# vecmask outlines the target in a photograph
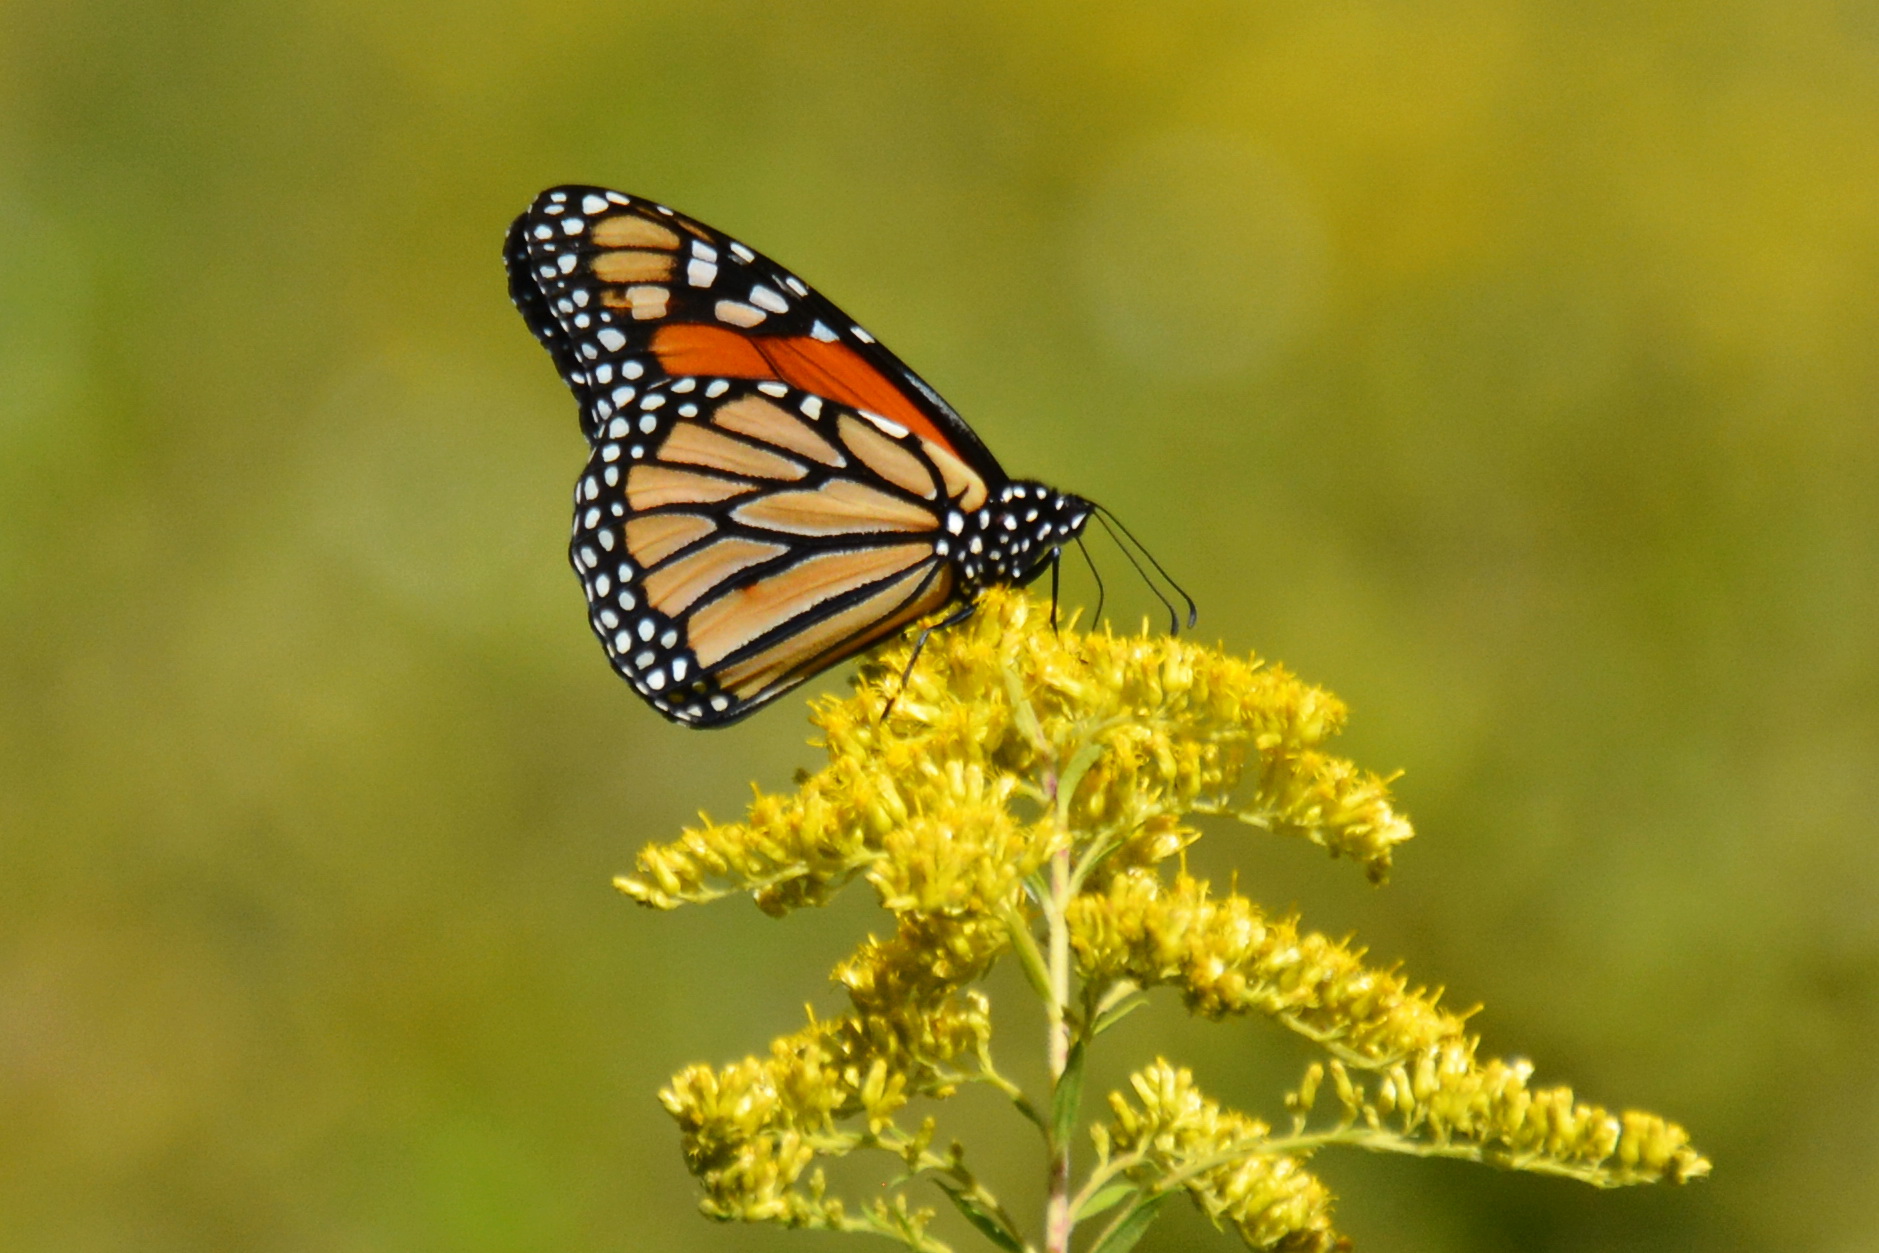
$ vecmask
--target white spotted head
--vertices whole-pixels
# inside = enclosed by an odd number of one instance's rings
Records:
[[[945,520],[947,554],[966,587],[975,589],[994,584],[1025,585],[1037,577],[1061,548],[1081,534],[1094,509],[1087,500],[1030,480],[1014,480],[997,489],[978,511],[952,511]]]

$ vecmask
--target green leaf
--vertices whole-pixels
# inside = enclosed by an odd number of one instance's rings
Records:
[[[1148,1003],[1145,996],[1138,994],[1132,994],[1099,1013],[1092,1026],[1091,1036],[1099,1035]]]
[[[1072,1045],[1067,1058],[1065,1071],[1056,1084],[1052,1092],[1051,1132],[1053,1145],[1059,1147],[1067,1144],[1075,1131],[1079,1113],[1086,1051],[1083,1041],[1079,1040]]]
[[[1023,972],[1038,997],[1048,1004],[1053,996],[1049,973],[1027,919],[1017,909],[1007,909],[1002,913],[1002,918]]]
[[[1135,1205],[1118,1221],[1110,1226],[1091,1249],[1089,1253],[1127,1253],[1136,1244],[1157,1215],[1160,1208],[1169,1198],[1169,1193],[1151,1196]]]
[[[1112,1184],[1096,1192],[1082,1205],[1074,1216],[1074,1221],[1080,1223],[1107,1211],[1125,1197],[1136,1191],[1135,1185],[1125,1182]]]
[[[1058,803],[1060,812],[1067,810],[1068,803],[1073,798],[1082,778],[1105,751],[1101,744],[1085,744],[1072,758],[1059,777],[1057,784]]]
[[[1006,1225],[998,1215],[988,1210],[967,1192],[944,1180],[934,1180],[970,1224],[1007,1253],[1025,1253],[1025,1245]]]

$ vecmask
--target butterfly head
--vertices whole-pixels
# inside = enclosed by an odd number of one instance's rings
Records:
[[[995,490],[980,509],[972,512],[952,511],[945,520],[948,538],[942,542],[941,554],[951,560],[968,590],[995,584],[1026,585],[1045,569],[1059,549],[1079,535],[1093,513],[1093,505],[1083,498],[1056,490],[1036,481],[1014,480]]]

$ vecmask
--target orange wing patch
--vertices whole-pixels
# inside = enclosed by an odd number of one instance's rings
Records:
[[[669,505],[699,505],[712,503],[755,490],[755,484],[680,470],[657,464],[640,464],[633,467],[627,476],[626,495],[629,508],[638,513]]]
[[[589,261],[589,271],[604,285],[599,294],[600,302],[607,307],[626,310],[634,320],[648,321],[666,317],[670,306],[669,284],[676,270],[681,237],[667,226],[629,211],[604,218],[593,224],[589,238],[603,250]]]
[[[914,495],[930,499],[936,499],[936,488],[931,476],[918,457],[862,420],[843,414],[837,424],[840,437],[845,445],[876,473],[889,482]]]
[[[618,250],[599,254],[592,261],[591,270],[604,283],[617,284],[652,282],[664,283],[671,280],[676,262],[675,256],[670,252],[638,250]]]
[[[806,469],[791,458],[734,439],[710,428],[689,422],[681,422],[675,426],[657,453],[662,461],[690,464],[751,478],[797,480],[805,477]]]
[[[650,346],[668,374],[751,379],[776,379],[838,403],[882,415],[942,447],[952,449],[943,432],[904,395],[895,384],[846,344],[807,337],[764,337],[743,335],[722,327],[700,324],[674,324],[658,328]]]
[[[933,559],[930,544],[907,544],[824,553],[804,559],[782,571],[714,598],[696,610],[689,623],[689,641],[701,666],[710,667],[769,632],[828,599],[900,573],[913,566]]]
[[[781,407],[758,397],[748,396],[721,406],[711,418],[715,424],[726,429],[808,457],[829,466],[840,467],[845,463],[842,455],[807,424]]]
[[[680,243],[678,235],[665,226],[648,218],[630,212],[614,214],[594,224],[590,237],[597,245],[607,248],[650,248],[672,251],[677,249]]]
[[[731,515],[740,523],[777,532],[802,535],[868,534],[894,531],[937,532],[942,519],[928,510],[852,479],[833,479],[816,489],[774,491],[734,508]]]
[[[716,524],[709,518],[696,515],[673,513],[633,518],[624,525],[628,552],[643,566],[655,566],[671,554],[716,530]]]
[[[948,449],[929,440],[922,440],[922,451],[939,471],[944,481],[946,496],[967,512],[975,511],[983,505],[988,494],[984,480]]]
[[[668,563],[645,578],[644,587],[651,604],[662,612],[675,617],[683,613],[692,604],[735,573],[788,551],[783,545],[730,537],[711,543],[687,556]]]
[[[859,603],[814,624],[743,661],[724,668],[718,677],[721,683],[742,699],[749,699],[772,684],[794,673],[818,670],[856,652],[921,615],[941,606],[951,594],[950,571],[941,570],[936,577],[927,565],[903,575]],[[922,580],[931,579],[923,595],[918,594]]]

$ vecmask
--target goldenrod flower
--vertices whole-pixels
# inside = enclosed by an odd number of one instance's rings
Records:
[[[1198,1092],[1190,1072],[1161,1060],[1130,1077],[1135,1104],[1118,1091],[1108,1097],[1114,1114],[1106,1145],[1125,1155],[1134,1155],[1159,1178],[1182,1186],[1216,1223],[1231,1222],[1250,1247],[1316,1253],[1338,1246],[1330,1220],[1331,1193],[1292,1154],[1257,1151],[1270,1133],[1265,1123],[1224,1109]]]
[[[1412,828],[1390,803],[1388,781],[1326,751],[1346,716],[1341,702],[1275,667],[1176,639],[1051,630],[1038,606],[1019,592],[992,591],[969,623],[934,635],[903,691],[904,643],[866,665],[854,697],[816,701],[812,716],[829,760],[788,796],[757,795],[741,823],[704,823],[670,844],[646,847],[620,889],[658,909],[746,892],[771,914],[824,902],[849,881],[865,880],[894,921],[892,935],[867,941],[834,971],[850,1009],[774,1042],[768,1057],[685,1069],[663,1092],[712,1217],[884,1234],[925,1253],[945,1251],[907,1189],[930,1179],[978,1231],[1010,1253],[1064,1253],[1076,1225],[1101,1220],[1096,1253],[1123,1250],[1175,1191],[1257,1248],[1317,1253],[1338,1247],[1328,1191],[1303,1162],[1325,1146],[1464,1157],[1606,1185],[1699,1178],[1709,1168],[1679,1127],[1646,1113],[1611,1114],[1560,1089],[1530,1089],[1528,1064],[1479,1059],[1463,1019],[1395,971],[1366,965],[1363,952],[1162,865],[1198,838],[1192,815],[1226,815],[1256,829],[1308,839],[1381,880]],[[1188,1072],[1157,1060],[1110,1097],[1111,1121],[1092,1126],[1098,1163],[1079,1187],[1069,1176],[1084,1057],[1106,1028],[1164,983],[1205,1017],[1259,1012],[1326,1051],[1288,1098],[1295,1125],[1281,1132],[1205,1098]],[[1033,1238],[967,1166],[963,1146],[936,1149],[934,1121],[903,1125],[910,1100],[949,1097],[963,1083],[987,1083],[1007,1094],[1042,1133],[1050,1201]],[[1018,958],[1047,1011],[1051,1092],[1027,1095],[994,1067],[989,1003],[973,985],[1009,950]],[[864,1149],[900,1160],[903,1179],[867,1205],[843,1205],[815,1163]],[[1335,1107],[1314,1115],[1328,1079]]]

